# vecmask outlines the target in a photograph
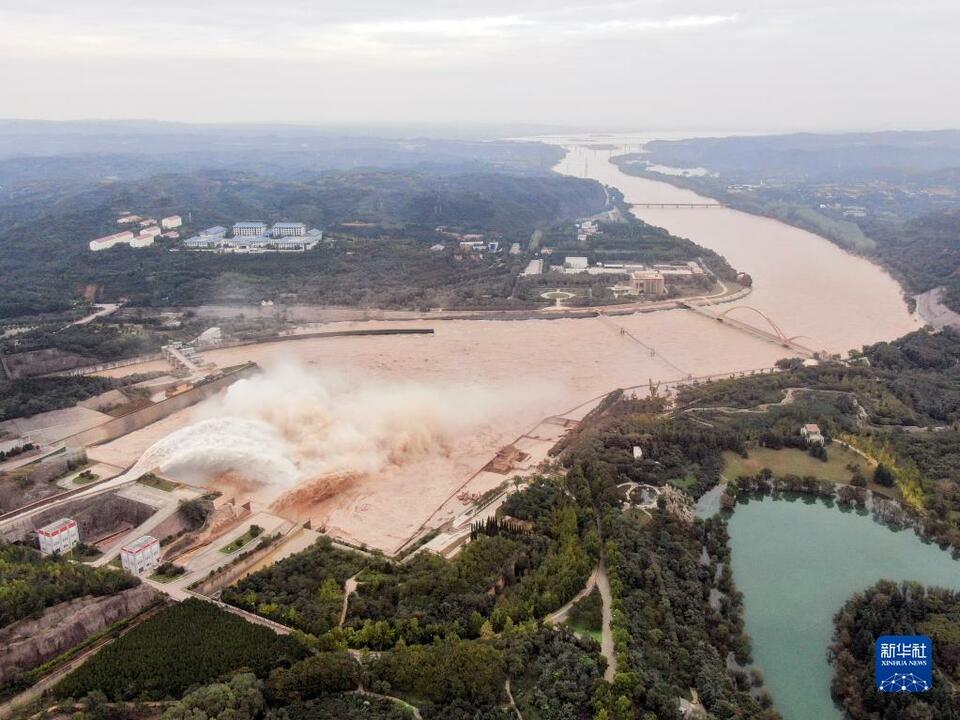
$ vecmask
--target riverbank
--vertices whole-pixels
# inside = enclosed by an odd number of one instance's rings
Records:
[[[917,304],[921,296],[913,294],[903,273],[895,266],[874,255],[877,245],[876,241],[865,235],[856,223],[837,220],[819,213],[815,208],[783,202],[767,202],[753,194],[748,197],[741,192],[728,192],[725,184],[714,176],[658,172],[647,168],[634,161],[639,157],[631,153],[612,158],[611,162],[627,175],[667,183],[679,189],[691,191],[738,211],[772,219],[825,238],[841,249],[874,264],[892,277],[901,287],[903,301],[911,313],[921,310]],[[925,323],[926,316],[934,313],[917,312]],[[935,292],[935,288],[922,295]],[[957,319],[960,326],[960,315]]]
[[[588,137],[553,139],[570,150],[556,171],[594,179],[619,188],[634,215],[644,221],[716,252],[753,279],[750,297],[730,305],[745,308],[743,317],[764,328],[773,323],[788,337],[805,336],[804,345],[838,354],[881,340],[893,340],[920,326],[903,302],[902,289],[890,274],[871,261],[843,250],[830,240],[779,221],[729,208],[682,207],[712,201],[688,189],[682,189],[665,178],[654,180],[625,173],[612,161],[625,151],[597,150],[586,146]]]

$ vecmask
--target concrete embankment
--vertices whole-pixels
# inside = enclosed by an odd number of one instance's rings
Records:
[[[327,331],[304,333],[293,333],[285,335],[269,335],[222,343],[206,349],[217,350],[252,345],[322,338],[350,337],[355,336],[411,335],[434,334],[433,328],[388,328],[382,329]],[[121,367],[131,366],[164,359],[163,353],[154,353],[130,358],[80,367],[48,374],[42,377],[66,377],[93,374]]]
[[[256,364],[251,363],[245,366],[199,385],[182,393],[119,417],[102,424],[63,439],[62,444],[71,447],[86,447],[107,442],[145,427],[214,395],[224,388],[243,378],[249,377],[260,371]]]

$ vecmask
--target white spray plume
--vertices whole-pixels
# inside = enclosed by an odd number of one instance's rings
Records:
[[[195,410],[196,422],[168,436],[149,449],[138,465],[156,467],[173,474],[212,477],[229,471],[270,488],[268,495],[276,497],[303,480],[344,475],[366,475],[433,454],[446,455],[457,438],[489,429],[492,421],[520,403],[544,401],[546,386],[526,384],[496,392],[470,383],[458,385],[359,378],[340,373],[310,371],[298,365],[286,364],[233,384],[225,393],[204,403]]]

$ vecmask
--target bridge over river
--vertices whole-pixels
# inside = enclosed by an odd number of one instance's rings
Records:
[[[692,300],[685,302],[678,302],[678,306],[692,311],[745,333],[780,345],[803,357],[812,358],[818,357],[820,353],[796,341],[802,336],[788,337],[775,322],[762,312],[750,306],[744,305],[736,305],[721,312],[712,311],[712,304],[700,304]],[[765,329],[730,316],[736,311],[744,311],[757,316],[767,323],[770,329]]]
[[[634,208],[659,209],[666,209],[670,208],[675,209],[704,208],[702,209],[719,208],[725,207],[717,202],[638,202],[630,204]]]

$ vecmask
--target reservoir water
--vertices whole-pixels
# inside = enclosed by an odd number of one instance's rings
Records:
[[[833,704],[829,690],[832,673],[826,654],[832,638],[833,617],[851,595],[882,579],[913,580],[929,585],[960,589],[960,564],[935,545],[922,542],[911,530],[893,531],[867,515],[839,509],[811,499],[777,500],[768,497],[739,504],[729,521],[734,581],[744,595],[746,630],[752,639],[754,661],[763,671],[776,706],[786,720],[839,720],[844,716]]]

